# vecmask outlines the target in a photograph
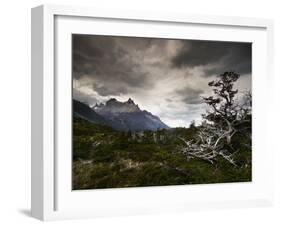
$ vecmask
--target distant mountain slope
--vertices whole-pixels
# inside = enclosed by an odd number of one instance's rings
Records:
[[[79,117],[88,121],[99,124],[107,125],[109,124],[106,119],[105,119],[100,115],[98,114],[94,111],[87,105],[83,103],[76,100],[73,100],[73,114],[74,116]]]

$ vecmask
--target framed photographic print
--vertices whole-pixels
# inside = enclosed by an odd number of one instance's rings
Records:
[[[45,5],[32,9],[32,216],[43,220],[137,214],[195,209],[238,207],[270,205],[272,201],[272,178],[268,177],[272,169],[272,149],[268,149],[266,123],[270,102],[266,101],[270,95],[272,59],[272,21],[260,19],[149,13],[145,12],[125,12],[61,6]]]

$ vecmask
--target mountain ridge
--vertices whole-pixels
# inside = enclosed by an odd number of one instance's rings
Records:
[[[137,104],[130,98],[125,102],[121,102],[114,98],[112,98],[105,102],[106,103],[95,104],[92,108],[87,105],[76,100],[73,102],[76,107],[73,107],[74,111],[74,115],[82,118],[94,123],[97,123],[107,125],[117,130],[124,131],[143,131],[148,130],[155,131],[161,129],[169,129],[169,126],[162,122],[160,118],[145,110],[141,110]]]

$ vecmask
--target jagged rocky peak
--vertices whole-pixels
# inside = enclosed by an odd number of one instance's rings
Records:
[[[92,108],[96,111],[100,113],[121,113],[136,112],[141,110],[139,108],[130,97],[127,101],[123,102],[118,101],[116,98],[111,98],[104,104],[97,104]]]
[[[127,102],[129,104],[135,104],[133,100],[130,98],[129,98]]]
[[[105,106],[104,105],[103,103],[97,103],[91,108],[95,109],[101,107]]]
[[[108,105],[116,103],[120,103],[119,100],[118,102],[116,98],[112,98],[110,99],[106,102],[106,105]]]

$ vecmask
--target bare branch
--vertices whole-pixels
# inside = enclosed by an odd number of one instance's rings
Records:
[[[249,128],[247,123],[251,123],[251,106],[252,104],[251,99],[252,97],[250,92],[245,93],[243,102],[240,103],[235,96],[239,91],[233,89],[233,84],[239,77],[239,75],[233,72],[226,72],[219,76],[218,80],[210,82],[209,86],[214,87],[214,96],[207,97],[203,97],[203,99],[208,106],[210,106],[210,110],[203,115],[204,122],[197,133],[197,141],[187,140],[181,137],[179,138],[185,145],[181,150],[187,157],[187,159],[198,158],[209,162],[213,164],[217,159],[220,156],[234,166],[237,166],[234,158],[235,154],[232,147],[232,139],[236,133],[240,133],[251,139],[247,133]]]

